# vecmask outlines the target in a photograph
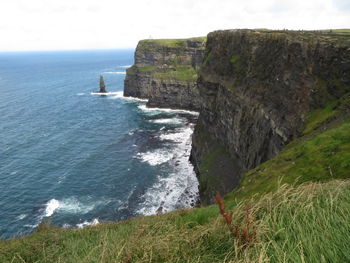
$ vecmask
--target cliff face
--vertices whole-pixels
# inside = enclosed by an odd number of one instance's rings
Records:
[[[199,110],[199,94],[196,82],[197,78],[197,72],[203,58],[205,43],[205,38],[195,38],[191,39],[165,40],[144,40],[139,42],[135,52],[135,63],[132,67],[128,69],[125,81],[124,96],[131,96],[149,99],[148,106],[173,108],[179,108],[193,110]]]
[[[291,140],[301,135],[307,113],[311,110],[323,106],[350,91],[350,46],[349,37],[307,32],[274,32],[243,30],[234,30],[230,31],[216,31],[208,35],[205,55],[198,80],[198,86],[201,99],[201,109],[199,119],[193,137],[193,145],[191,159],[199,175],[201,200],[204,204],[212,202],[215,192],[219,191],[224,194],[231,190],[237,185],[242,174],[276,155]]]
[[[148,106],[167,107],[200,110],[200,115],[193,136],[191,160],[196,170],[200,184],[200,197],[203,204],[212,203],[216,190],[224,194],[237,186],[242,175],[251,169],[277,155],[285,145],[295,138],[301,136],[310,111],[327,106],[350,91],[350,39],[349,34],[318,32],[231,30],[213,32],[208,35],[205,49],[204,39],[170,40],[145,40],[139,42],[135,55],[135,65],[127,70],[124,95],[149,98]]]

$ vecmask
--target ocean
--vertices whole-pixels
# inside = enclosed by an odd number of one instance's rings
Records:
[[[19,52],[0,53],[0,234],[0,238],[7,239],[28,234],[34,231],[40,223],[48,221],[52,224],[62,227],[82,227],[109,221],[117,221],[136,216],[160,213],[195,205],[198,198],[198,182],[192,166],[188,161],[191,147],[191,137],[198,114],[194,112],[167,109],[147,108],[145,101],[123,97],[123,87],[126,69],[133,63],[134,50],[97,50],[91,51]],[[109,95],[105,96],[94,95],[90,93],[98,89],[99,75],[103,75]]]

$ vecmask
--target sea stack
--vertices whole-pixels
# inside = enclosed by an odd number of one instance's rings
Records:
[[[101,74],[100,79],[99,85],[100,89],[99,92],[102,93],[107,93],[106,88],[105,90],[105,85],[104,80],[102,75]]]

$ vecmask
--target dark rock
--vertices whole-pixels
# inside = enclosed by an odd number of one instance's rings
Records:
[[[105,88],[105,84],[104,81],[103,76],[100,76],[99,86],[100,88],[99,92],[102,93],[106,93],[107,92]]]
[[[151,107],[178,108],[192,110],[199,110],[199,94],[196,82],[197,78],[197,71],[201,63],[204,54],[205,38],[198,39],[170,40],[144,40],[139,42],[135,52],[135,64],[127,70],[124,88],[124,96],[129,96],[149,99],[147,106]]]
[[[323,106],[350,91],[350,39],[346,36],[341,36],[317,32],[233,30],[211,32],[208,36],[204,52],[203,41],[173,41],[171,45],[156,40],[140,41],[135,54],[135,65],[127,70],[124,95],[149,99],[148,106],[200,110],[200,114],[192,139],[191,161],[199,178],[201,204],[213,203],[216,190],[224,195],[238,185],[241,177],[245,172],[274,157],[288,143],[302,134],[306,116],[309,111]],[[198,79],[187,73],[199,70]]]
[[[349,91],[350,79],[350,43],[346,38],[332,37],[321,34],[306,32],[261,32],[250,30],[229,30],[210,33],[207,40],[206,53],[197,83],[202,103],[199,119],[194,131],[191,159],[199,175],[201,200],[203,204],[212,203],[216,190],[225,194],[238,185],[240,177],[247,171],[272,158],[291,140],[300,136],[304,125],[306,113],[314,108],[319,107]]]

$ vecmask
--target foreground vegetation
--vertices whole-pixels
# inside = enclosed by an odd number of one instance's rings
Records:
[[[119,223],[109,223],[83,229],[61,229],[46,225],[42,225],[36,233],[24,238],[0,243],[0,262],[141,262],[278,262],[350,262],[350,225],[347,221],[350,217],[350,180],[335,180],[328,183],[313,183],[295,187],[284,185],[280,186],[277,192],[265,195],[257,201],[250,199],[235,205],[233,209],[233,222],[245,229],[249,217],[249,231],[256,231],[256,237],[248,243],[233,236],[225,224],[216,206],[190,210],[182,210],[163,215],[137,218]]]

